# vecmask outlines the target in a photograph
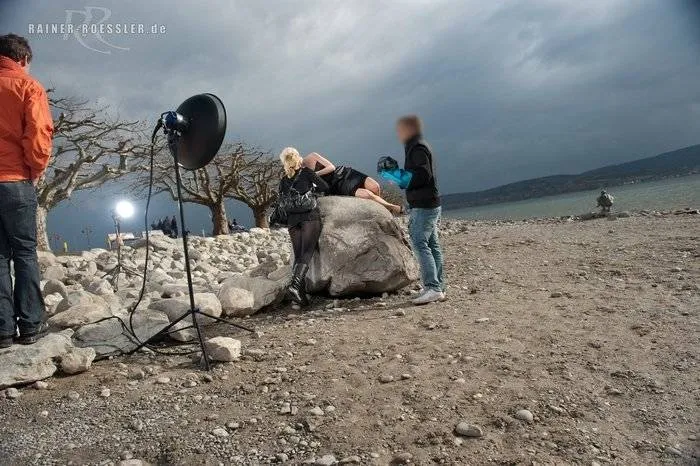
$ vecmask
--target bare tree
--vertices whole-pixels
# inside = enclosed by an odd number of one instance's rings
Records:
[[[267,225],[265,212],[275,198],[277,185],[281,173],[278,164],[271,164],[272,158],[265,152],[251,147],[241,142],[225,144],[212,162],[202,169],[191,171],[181,171],[183,201],[203,205],[210,210],[213,226],[213,235],[229,234],[228,221],[224,200],[230,198],[242,201],[253,209],[257,227]],[[154,161],[154,193],[167,192],[173,200],[177,200],[177,189],[172,157],[167,150],[160,150]],[[142,193],[148,182],[147,172],[136,182],[136,186]]]
[[[53,91],[49,91],[49,102],[55,116],[54,123],[53,152],[47,169],[37,186],[38,207],[37,212],[37,231],[38,249],[43,250],[50,250],[49,238],[46,225],[48,212],[62,201],[70,198],[74,191],[96,188],[108,181],[118,178],[136,169],[136,166],[130,166],[129,160],[144,160],[143,154],[148,150],[148,145],[139,122],[126,121],[110,116],[106,108],[93,106],[87,101],[55,96]]]
[[[242,157],[242,165],[237,182],[231,187],[227,194],[232,198],[244,203],[252,210],[256,227],[269,228],[268,211],[277,198],[279,184],[283,171],[280,163],[267,152],[252,149],[245,152]]]

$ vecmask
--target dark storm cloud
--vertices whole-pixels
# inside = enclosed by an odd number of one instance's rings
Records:
[[[304,151],[319,150],[368,170],[379,153],[401,154],[392,136],[393,121],[400,113],[416,111],[425,117],[429,135],[440,156],[444,191],[474,190],[527,176],[574,171],[696,143],[700,100],[697,20],[688,1],[599,0],[586,2],[543,0],[490,2],[372,2],[303,1],[299,2],[88,2],[76,7],[72,2],[53,2],[49,8],[38,2],[12,3],[7,28],[23,32],[27,23],[61,22],[68,6],[80,11],[86,4],[110,8],[112,15],[109,21],[165,24],[167,31],[163,36],[109,37],[110,42],[130,50],[114,50],[108,55],[93,52],[58,36],[33,36],[37,57],[34,73],[61,91],[99,99],[125,115],[148,119],[196,92],[211,91],[221,95],[231,111],[230,134],[276,150],[292,143]]]
[[[123,115],[147,120],[195,93],[206,91],[221,95],[230,112],[229,138],[241,138],[276,151],[289,144],[304,152],[316,150],[371,173],[378,154],[402,155],[392,133],[396,115],[415,111],[425,118],[428,136],[438,154],[443,192],[469,191],[529,177],[584,170],[606,164],[646,156],[700,142],[700,17],[696,1],[684,0],[637,0],[369,1],[154,1],[2,2],[0,30],[26,33],[28,23],[62,22],[68,8],[79,10],[88,5],[110,8],[112,21],[166,25],[165,35],[108,37],[110,42],[130,50],[101,54],[85,49],[74,39],[65,40],[60,36],[31,35],[37,59],[32,71],[44,82],[62,92],[98,99]]]

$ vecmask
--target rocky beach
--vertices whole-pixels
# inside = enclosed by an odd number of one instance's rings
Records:
[[[280,302],[288,276],[291,251],[286,231],[255,229],[248,233],[210,238],[190,238],[197,304],[205,313],[228,317],[255,330],[251,333],[202,319],[214,363],[212,372],[202,372],[192,329],[183,327],[156,347],[130,355],[123,355],[188,309],[180,242],[164,237],[133,243],[123,249],[122,274],[111,272],[117,264],[115,252],[97,249],[74,255],[40,254],[44,293],[53,332],[32,347],[15,346],[0,353],[0,465],[88,464],[134,466],[150,464],[524,464],[696,464],[700,453],[698,420],[700,416],[700,215],[695,211],[622,213],[603,218],[592,216],[507,222],[445,221],[442,230],[449,287],[447,302],[420,307],[409,305],[417,273],[399,223],[376,206],[363,204],[353,219],[341,201],[324,209],[327,227],[309,284],[317,293],[310,308],[301,310]],[[148,288],[132,320],[128,312],[140,295],[142,269],[149,251]]]

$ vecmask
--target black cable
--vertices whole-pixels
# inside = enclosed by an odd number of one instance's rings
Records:
[[[116,319],[121,325],[123,334],[132,339],[139,345],[143,343],[138,337],[134,329],[133,318],[136,310],[143,300],[147,286],[147,282],[148,264],[150,255],[149,248],[150,243],[148,218],[154,182],[154,168],[155,144],[157,133],[162,126],[162,122],[160,119],[152,134],[151,139],[149,171],[149,182],[146,206],[144,218],[146,247],[146,252],[144,260],[144,271],[142,277],[142,284],[138,299],[129,311],[128,327],[123,319],[118,316],[111,316],[100,319],[90,323],[95,324],[112,319]],[[149,349],[157,353],[165,355],[186,355],[196,353],[197,350],[177,352],[167,352],[159,350],[148,345]],[[122,350],[122,354],[130,354],[134,351],[124,352]]]

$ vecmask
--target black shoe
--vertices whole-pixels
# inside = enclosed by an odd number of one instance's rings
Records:
[[[41,338],[46,335],[49,327],[47,323],[43,322],[39,326],[36,330],[29,332],[22,332],[20,329],[20,336],[15,340],[19,344],[26,345],[30,345],[35,343]]]
[[[13,344],[14,336],[6,336],[4,337],[0,337],[0,349],[8,348],[12,346]]]
[[[288,299],[301,306],[308,306],[309,303],[305,288],[305,278],[308,271],[308,264],[295,264],[293,270],[293,276],[290,284],[287,288],[287,295]]]

